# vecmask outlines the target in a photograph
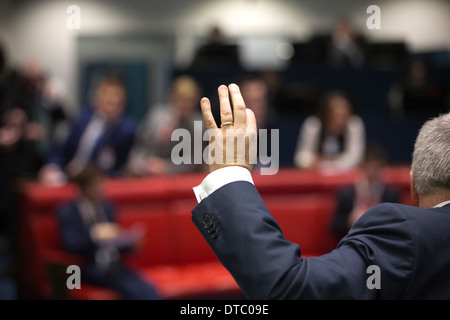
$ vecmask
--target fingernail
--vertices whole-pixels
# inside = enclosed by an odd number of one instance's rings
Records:
[[[229,90],[235,91],[239,91],[239,88],[236,84],[232,83],[234,84],[230,84],[229,88],[231,89]]]

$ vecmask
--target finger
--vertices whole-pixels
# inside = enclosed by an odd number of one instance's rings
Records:
[[[229,99],[229,93],[228,88],[224,85],[223,85],[218,88],[219,99],[220,103],[220,110],[221,122],[222,124],[230,122],[232,123],[233,121],[233,115],[230,102]]]
[[[231,97],[233,105],[234,111],[234,127],[245,129],[247,125],[246,122],[247,121],[246,116],[247,116],[245,103],[240,91],[239,87],[235,84],[231,84],[229,87]]]
[[[257,125],[256,118],[254,112],[250,109],[246,109],[246,118],[247,124],[246,129],[249,130],[256,132],[257,130]]]
[[[208,98],[203,98],[201,101],[201,109],[206,128],[209,129],[217,129],[217,125],[211,111],[211,104]]]
[[[257,163],[256,162],[257,156],[257,125],[256,118],[253,111],[250,109],[246,109],[247,123],[246,132],[248,139],[247,144],[248,142],[248,152],[246,152],[246,163],[253,164]]]

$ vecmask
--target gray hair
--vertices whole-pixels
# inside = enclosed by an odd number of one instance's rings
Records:
[[[416,189],[419,194],[428,194],[433,193],[441,189],[446,189],[450,190],[450,112],[428,121],[424,124],[420,130],[415,143],[412,164],[412,171],[414,176]]]

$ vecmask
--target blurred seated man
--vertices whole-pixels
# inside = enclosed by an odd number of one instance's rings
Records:
[[[190,68],[200,70],[223,69],[240,67],[240,63],[238,50],[238,46],[235,44],[229,44],[225,42],[224,35],[219,27],[214,27],[209,31],[207,42],[198,48]]]
[[[339,239],[346,235],[355,222],[359,219],[362,214],[379,203],[399,203],[399,196],[397,190],[384,184],[382,177],[382,171],[387,163],[387,158],[384,150],[380,147],[373,146],[368,148],[363,162],[361,166],[361,175],[354,185],[341,189],[338,193],[337,199],[338,201],[332,225],[333,231]]]
[[[7,52],[0,41],[0,182],[0,256],[3,252],[13,259],[15,255],[12,245],[15,234],[14,222],[19,203],[19,183],[21,179],[33,176],[37,173],[36,156],[35,146],[44,140],[45,129],[37,120],[33,111],[33,94],[28,88],[29,83],[23,73],[9,64]],[[9,262],[4,264],[6,269],[10,269]],[[0,269],[0,277],[2,272]]]
[[[22,64],[20,72],[22,80],[22,84],[18,93],[20,96],[20,102],[14,102],[23,108],[30,122],[31,132],[35,137],[33,143],[28,143],[28,155],[23,155],[26,160],[26,167],[23,168],[23,175],[34,179],[55,145],[57,133],[57,128],[62,128],[67,120],[64,109],[62,99],[63,83],[60,79],[57,84],[56,79],[47,73],[39,61],[34,59],[29,59]]]
[[[35,169],[35,174],[49,155],[55,145],[57,140],[67,125],[67,117],[64,104],[65,88],[65,84],[63,80],[48,73],[43,67],[40,62],[34,59],[29,59],[22,65],[21,70],[24,80],[24,89],[21,94],[28,96],[27,101],[29,111],[33,116],[38,124],[43,127],[43,137],[36,146],[36,152],[40,163]]]
[[[94,165],[89,165],[74,179],[80,189],[79,197],[73,202],[64,205],[57,211],[64,248],[69,252],[83,256],[87,260],[82,267],[81,281],[110,288],[116,291],[125,299],[137,300],[158,299],[158,295],[152,285],[144,280],[134,271],[122,263],[120,259],[121,253],[135,250],[139,244],[139,242],[145,231],[141,226],[137,225],[124,231],[115,219],[113,206],[104,199],[103,188],[103,175]]]
[[[200,87],[193,79],[187,76],[180,76],[173,82],[170,94],[170,102],[166,105],[156,105],[149,111],[139,128],[134,147],[132,148],[128,165],[128,169],[132,175],[139,176],[173,174],[198,171],[202,169],[202,165],[194,163],[193,147],[194,143],[193,139],[195,134],[199,137],[203,138],[203,124],[198,103],[201,93]],[[190,136],[191,140],[189,144],[191,148],[191,156],[188,163],[174,164],[172,157],[172,149],[182,141],[172,141],[172,134],[177,129],[185,129]],[[197,122],[197,128],[194,126],[196,120]]]
[[[64,183],[68,177],[75,177],[88,163],[93,162],[106,174],[112,176],[121,174],[127,161],[129,152],[133,143],[137,124],[124,114],[126,103],[126,92],[124,87],[118,79],[113,77],[105,77],[96,88],[91,108],[86,108],[72,125],[70,133],[65,142],[53,151],[44,167],[40,170],[40,178],[44,183],[59,184]]]
[[[37,148],[37,146],[46,142],[46,134],[49,130],[40,120],[36,105],[36,97],[38,93],[39,84],[42,78],[42,72],[38,67],[33,70],[27,70],[32,68],[22,68],[22,70],[16,70],[6,65],[6,57],[0,52],[0,67],[0,151],[1,157],[7,168],[7,174],[13,174],[17,177],[24,178],[34,177],[42,164],[42,160]]]
[[[361,36],[357,34],[349,20],[343,17],[336,22],[332,31],[331,37],[328,49],[328,60],[331,65],[337,67],[362,67],[365,62],[365,54],[364,50],[365,42]]]
[[[433,80],[429,73],[425,64],[420,59],[413,59],[406,63],[406,69],[402,75],[402,79],[392,85],[388,96],[391,114],[397,116],[418,117],[422,117],[424,120],[430,118],[437,116],[441,113],[447,113],[444,90]]]
[[[326,95],[317,115],[310,116],[304,122],[299,135],[294,161],[296,166],[303,169],[316,169],[330,172],[346,170],[354,168],[359,165],[363,158],[366,140],[365,133],[365,127],[361,118],[353,113],[352,106],[350,102],[346,96],[339,92],[332,92]]]

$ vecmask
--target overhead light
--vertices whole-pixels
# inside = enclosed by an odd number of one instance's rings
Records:
[[[289,60],[293,57],[294,53],[295,53],[294,48],[291,44],[286,42],[281,42],[283,43],[278,44],[276,48],[276,53],[278,58],[282,60]]]

